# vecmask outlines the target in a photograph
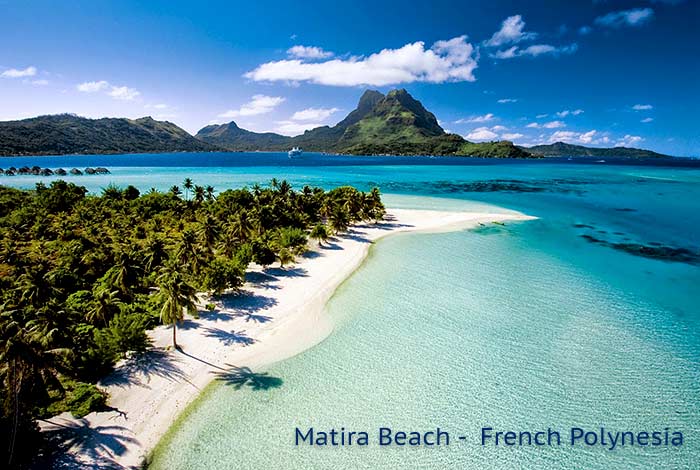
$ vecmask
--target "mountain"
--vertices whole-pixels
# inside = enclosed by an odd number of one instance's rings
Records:
[[[44,116],[23,120],[0,122],[0,155],[33,155],[143,153],[205,151],[213,151],[222,149],[195,138],[181,128],[170,122],[157,121],[149,117],[134,120],[122,118],[89,119],[68,114]]]
[[[661,154],[648,150],[633,148],[622,147],[604,148],[598,148],[569,144],[562,142],[557,142],[549,145],[540,145],[529,147],[523,147],[523,149],[536,155],[541,155],[547,157],[567,157],[571,156],[582,157],[623,157],[646,158],[669,158],[670,156]]]
[[[197,133],[196,138],[209,144],[225,148],[247,151],[256,150],[263,148],[281,148],[287,146],[291,138],[273,133],[258,133],[239,128],[234,121],[227,124],[206,126]]]
[[[519,148],[507,141],[483,143],[472,143],[455,134],[448,134],[442,129],[434,115],[404,89],[390,91],[386,96],[375,90],[364,91],[356,108],[334,127],[324,126],[310,130],[299,136],[287,137],[272,133],[261,134],[242,130],[234,122],[217,126],[208,126],[199,131],[196,137],[208,143],[236,151],[251,150],[286,150],[293,146],[298,146],[308,151],[320,151],[350,154],[431,155],[473,156],[494,157],[532,157],[529,152]]]

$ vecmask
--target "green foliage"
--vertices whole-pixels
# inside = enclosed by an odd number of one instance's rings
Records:
[[[532,156],[526,151],[518,147],[514,146],[512,142],[506,141],[500,141],[496,142],[491,142],[477,143],[465,142],[456,152],[456,154],[460,155],[480,157],[499,158],[528,158]]]
[[[523,149],[537,156],[541,156],[568,157],[572,156],[579,157],[594,157],[598,158],[611,157],[655,158],[669,157],[670,156],[661,154],[648,150],[633,148],[620,147],[608,148],[602,148],[588,147],[560,142],[556,142],[552,144],[531,146]]]
[[[235,290],[242,286],[244,281],[245,271],[244,265],[239,264],[236,260],[228,260],[220,258],[216,258],[210,263],[205,271],[204,283],[203,287],[208,291],[216,295],[221,294],[225,291],[230,289]]]
[[[312,228],[310,233],[310,237],[316,239],[320,245],[321,244],[326,241],[327,241],[330,236],[330,233],[326,225],[319,223]]]
[[[199,186],[190,180],[183,182],[184,191],[141,193],[135,188],[106,187],[100,195],[90,195],[81,187],[59,181],[29,191],[0,187],[0,383],[0,423],[18,423],[0,434],[0,447],[7,450],[10,440],[34,435],[36,417],[59,410],[71,410],[80,416],[104,402],[97,390],[88,386],[108,373],[119,359],[150,347],[146,330],[162,323],[173,326],[173,342],[176,346],[176,327],[186,314],[197,315],[197,291],[208,290],[215,294],[242,287],[247,266],[252,262],[267,266],[279,260],[283,266],[293,262],[295,256],[306,249],[308,231],[313,227],[345,229],[354,222],[382,219],[384,211],[378,189],[366,194],[348,186],[329,191],[308,187],[296,192],[286,181],[273,181],[270,186],[227,190],[215,195],[214,189]]]
[[[125,357],[127,352],[145,352],[151,343],[145,330],[149,320],[144,315],[136,314],[119,313],[113,317],[106,328],[100,329],[95,331],[95,343],[100,350],[110,354],[114,360]]]
[[[303,229],[295,227],[285,227],[277,230],[275,237],[276,245],[281,249],[286,249],[291,253],[296,254],[300,254],[306,251],[307,241],[307,235]]]
[[[266,240],[259,240],[255,239],[250,246],[251,246],[252,254],[252,260],[253,262],[262,266],[268,266],[275,262],[276,257],[274,251],[270,245]]]
[[[194,138],[185,131],[174,124],[146,117],[134,120],[122,118],[89,119],[68,114],[42,116],[25,120],[0,122],[0,155],[46,155],[69,154],[134,153],[188,151],[212,151],[218,148]]]
[[[106,393],[100,390],[93,384],[69,380],[64,380],[63,385],[64,389],[62,393],[55,395],[61,397],[53,402],[40,414],[47,418],[63,412],[68,411],[77,418],[81,418],[93,411],[98,411],[103,410],[106,404],[107,397]]]

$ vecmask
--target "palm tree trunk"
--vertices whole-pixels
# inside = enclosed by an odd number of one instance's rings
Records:
[[[174,322],[172,326],[173,326],[173,345],[174,349],[177,349],[178,347],[176,341],[176,323]]]

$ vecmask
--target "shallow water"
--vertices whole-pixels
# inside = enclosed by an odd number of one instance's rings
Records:
[[[264,157],[264,165],[199,167],[176,166],[143,168],[109,165],[114,174],[93,179],[88,185],[94,192],[110,183],[166,188],[187,176],[220,189],[285,177],[295,184],[380,186],[389,206],[457,210],[501,207],[539,216],[538,220],[442,234],[400,234],[378,242],[364,265],[336,292],[327,309],[336,327],[332,335],[313,349],[275,365],[250,382],[216,383],[178,424],[158,450],[153,468],[331,468],[497,468],[695,468],[700,458],[700,315],[697,300],[700,270],[697,262],[660,260],[623,247],[642,245],[658,256],[658,248],[686,249],[696,254],[700,246],[700,172],[697,168],[536,162],[492,164],[407,165],[404,160],[352,160],[363,164],[291,166],[277,157]],[[683,447],[627,447],[614,450],[577,446],[505,448],[481,447],[479,439],[482,425],[508,431],[559,429],[565,442],[570,427],[627,431],[681,430],[686,439]],[[294,426],[369,431],[372,442],[380,425],[398,430],[428,430],[439,426],[452,434],[451,446],[430,448],[368,447],[318,448],[294,446]],[[16,185],[33,185],[37,178],[16,179]]]

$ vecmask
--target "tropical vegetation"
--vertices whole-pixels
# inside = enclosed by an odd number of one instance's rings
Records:
[[[177,348],[177,325],[187,313],[196,315],[198,305],[203,307],[210,296],[234,291],[242,286],[249,264],[287,266],[306,249],[309,234],[323,242],[334,232],[345,230],[354,222],[383,219],[384,209],[378,189],[365,193],[346,186],[327,191],[307,186],[297,192],[285,181],[273,180],[270,186],[226,190],[217,194],[212,187],[199,186],[188,178],[183,184],[184,192],[177,186],[166,192],[151,190],[144,194],[132,186],[122,189],[110,185],[99,195],[88,194],[84,187],[58,180],[48,186],[38,183],[33,191],[0,186],[0,391],[0,450],[4,464],[18,464],[37,450],[38,420],[68,410],[78,417],[105,405],[106,395],[94,384],[124,358],[151,348],[147,330],[161,323],[172,326],[172,347]]]

